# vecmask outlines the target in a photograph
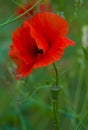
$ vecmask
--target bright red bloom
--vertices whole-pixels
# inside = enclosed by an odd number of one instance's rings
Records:
[[[13,40],[13,44],[11,46],[9,53],[9,55],[17,65],[17,72],[18,76],[23,77],[24,77],[31,73],[33,69],[40,67],[43,67],[53,63],[54,62],[60,59],[64,53],[64,49],[68,47],[70,45],[74,45],[74,42],[67,38],[66,37],[66,36],[68,32],[68,22],[61,17],[59,15],[47,12],[42,12],[44,13],[39,13],[32,18],[28,20],[26,20],[22,26],[14,31],[12,35]]]

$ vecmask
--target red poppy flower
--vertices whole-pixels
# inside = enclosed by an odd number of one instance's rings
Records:
[[[54,62],[60,59],[64,53],[64,49],[68,47],[70,45],[74,45],[74,42],[67,38],[66,37],[66,36],[68,32],[68,22],[61,17],[59,15],[47,12],[42,12],[44,13],[39,13],[37,14],[32,18],[28,20],[26,20],[22,26],[14,31],[12,35],[13,40],[13,44],[11,46],[9,53],[9,55],[17,65],[17,70],[18,77],[24,77],[31,73],[33,69],[40,67],[43,67],[53,63]]]
[[[23,13],[34,5],[35,4],[23,4],[25,5],[21,5],[23,6],[16,9],[16,14],[19,15]],[[30,12],[24,15],[25,17],[29,17],[29,16],[34,14],[35,10],[33,9],[30,11],[28,11]]]
[[[48,0],[46,1],[45,1],[41,3],[35,8],[30,11],[28,12],[30,13],[25,14],[24,17],[30,17],[31,14],[32,16],[37,12],[35,11],[40,12],[42,12],[47,11],[52,12],[53,8],[52,10],[52,5],[51,4]],[[33,0],[32,2],[26,3],[23,4],[22,7],[20,7],[16,9],[16,14],[19,15],[23,13],[34,5],[37,1],[38,0]]]

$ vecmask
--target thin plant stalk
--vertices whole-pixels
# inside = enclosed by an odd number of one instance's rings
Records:
[[[51,90],[53,101],[53,110],[55,122],[56,127],[55,130],[60,130],[59,122],[58,117],[58,94],[59,90],[58,83],[58,72],[55,64],[53,62],[54,71],[55,69],[56,81],[55,86],[52,87]]]
[[[44,0],[40,0],[37,2],[30,8],[20,15],[14,18],[9,21],[3,22],[5,23],[0,24],[0,27],[2,27],[15,21],[19,19],[30,11],[35,8],[38,4],[42,2]]]
[[[56,86],[58,86],[58,71],[56,67],[55,63],[53,63],[54,71],[55,69],[56,81]]]

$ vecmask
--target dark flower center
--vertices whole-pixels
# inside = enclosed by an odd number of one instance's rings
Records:
[[[44,53],[42,49],[38,49],[37,47],[36,53],[39,54],[43,54]]]
[[[36,57],[39,55],[45,54],[44,53],[43,49],[40,49],[36,46],[34,46],[32,52],[32,54]]]

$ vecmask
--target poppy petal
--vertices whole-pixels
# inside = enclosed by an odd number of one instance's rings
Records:
[[[43,49],[44,53],[48,48],[48,46],[47,41],[43,35],[41,35],[41,32],[40,32],[29,23],[27,22],[29,21],[25,22],[25,24],[27,24],[29,26],[30,30],[30,34],[33,39],[35,39],[36,44],[39,49]]]
[[[26,64],[24,63],[22,64],[17,67],[16,73],[17,71],[16,79],[27,76],[29,74],[32,72],[34,63]]]
[[[73,43],[70,39],[66,38],[61,38],[57,39],[56,43],[54,43],[54,45],[48,50],[46,54],[41,57],[36,63],[34,66],[34,68],[43,67],[48,65],[58,60],[62,57],[64,53],[64,49],[68,47],[70,45],[74,45],[74,41]]]
[[[36,46],[35,40],[30,36],[30,29],[28,25],[24,23],[22,27],[17,29],[13,32],[13,44],[14,48],[12,49],[11,47],[12,52],[15,53],[14,56],[15,55],[16,55],[17,52],[18,57],[25,61],[25,62],[29,64],[30,62],[36,59],[35,54],[34,56],[32,52],[33,50]],[[15,52],[14,49],[16,49],[16,53]],[[11,51],[10,54],[11,56]]]
[[[63,37],[67,35],[68,31],[68,22],[58,15],[53,13],[45,12],[43,13],[39,13],[34,17],[28,20],[29,23],[35,28],[40,31],[43,36],[50,41],[47,41],[51,43],[49,44],[53,43],[54,40],[58,37]]]
[[[20,49],[17,49],[17,47],[15,45],[12,44],[10,45],[10,51],[9,51],[9,55],[13,61],[14,61],[16,64],[18,64],[18,62],[16,62],[16,59],[19,59],[20,61],[24,61],[25,63],[30,63],[31,61],[33,61],[33,58],[31,58],[31,56],[28,55],[24,51],[21,50],[20,52]],[[17,60],[18,61],[18,60]]]

